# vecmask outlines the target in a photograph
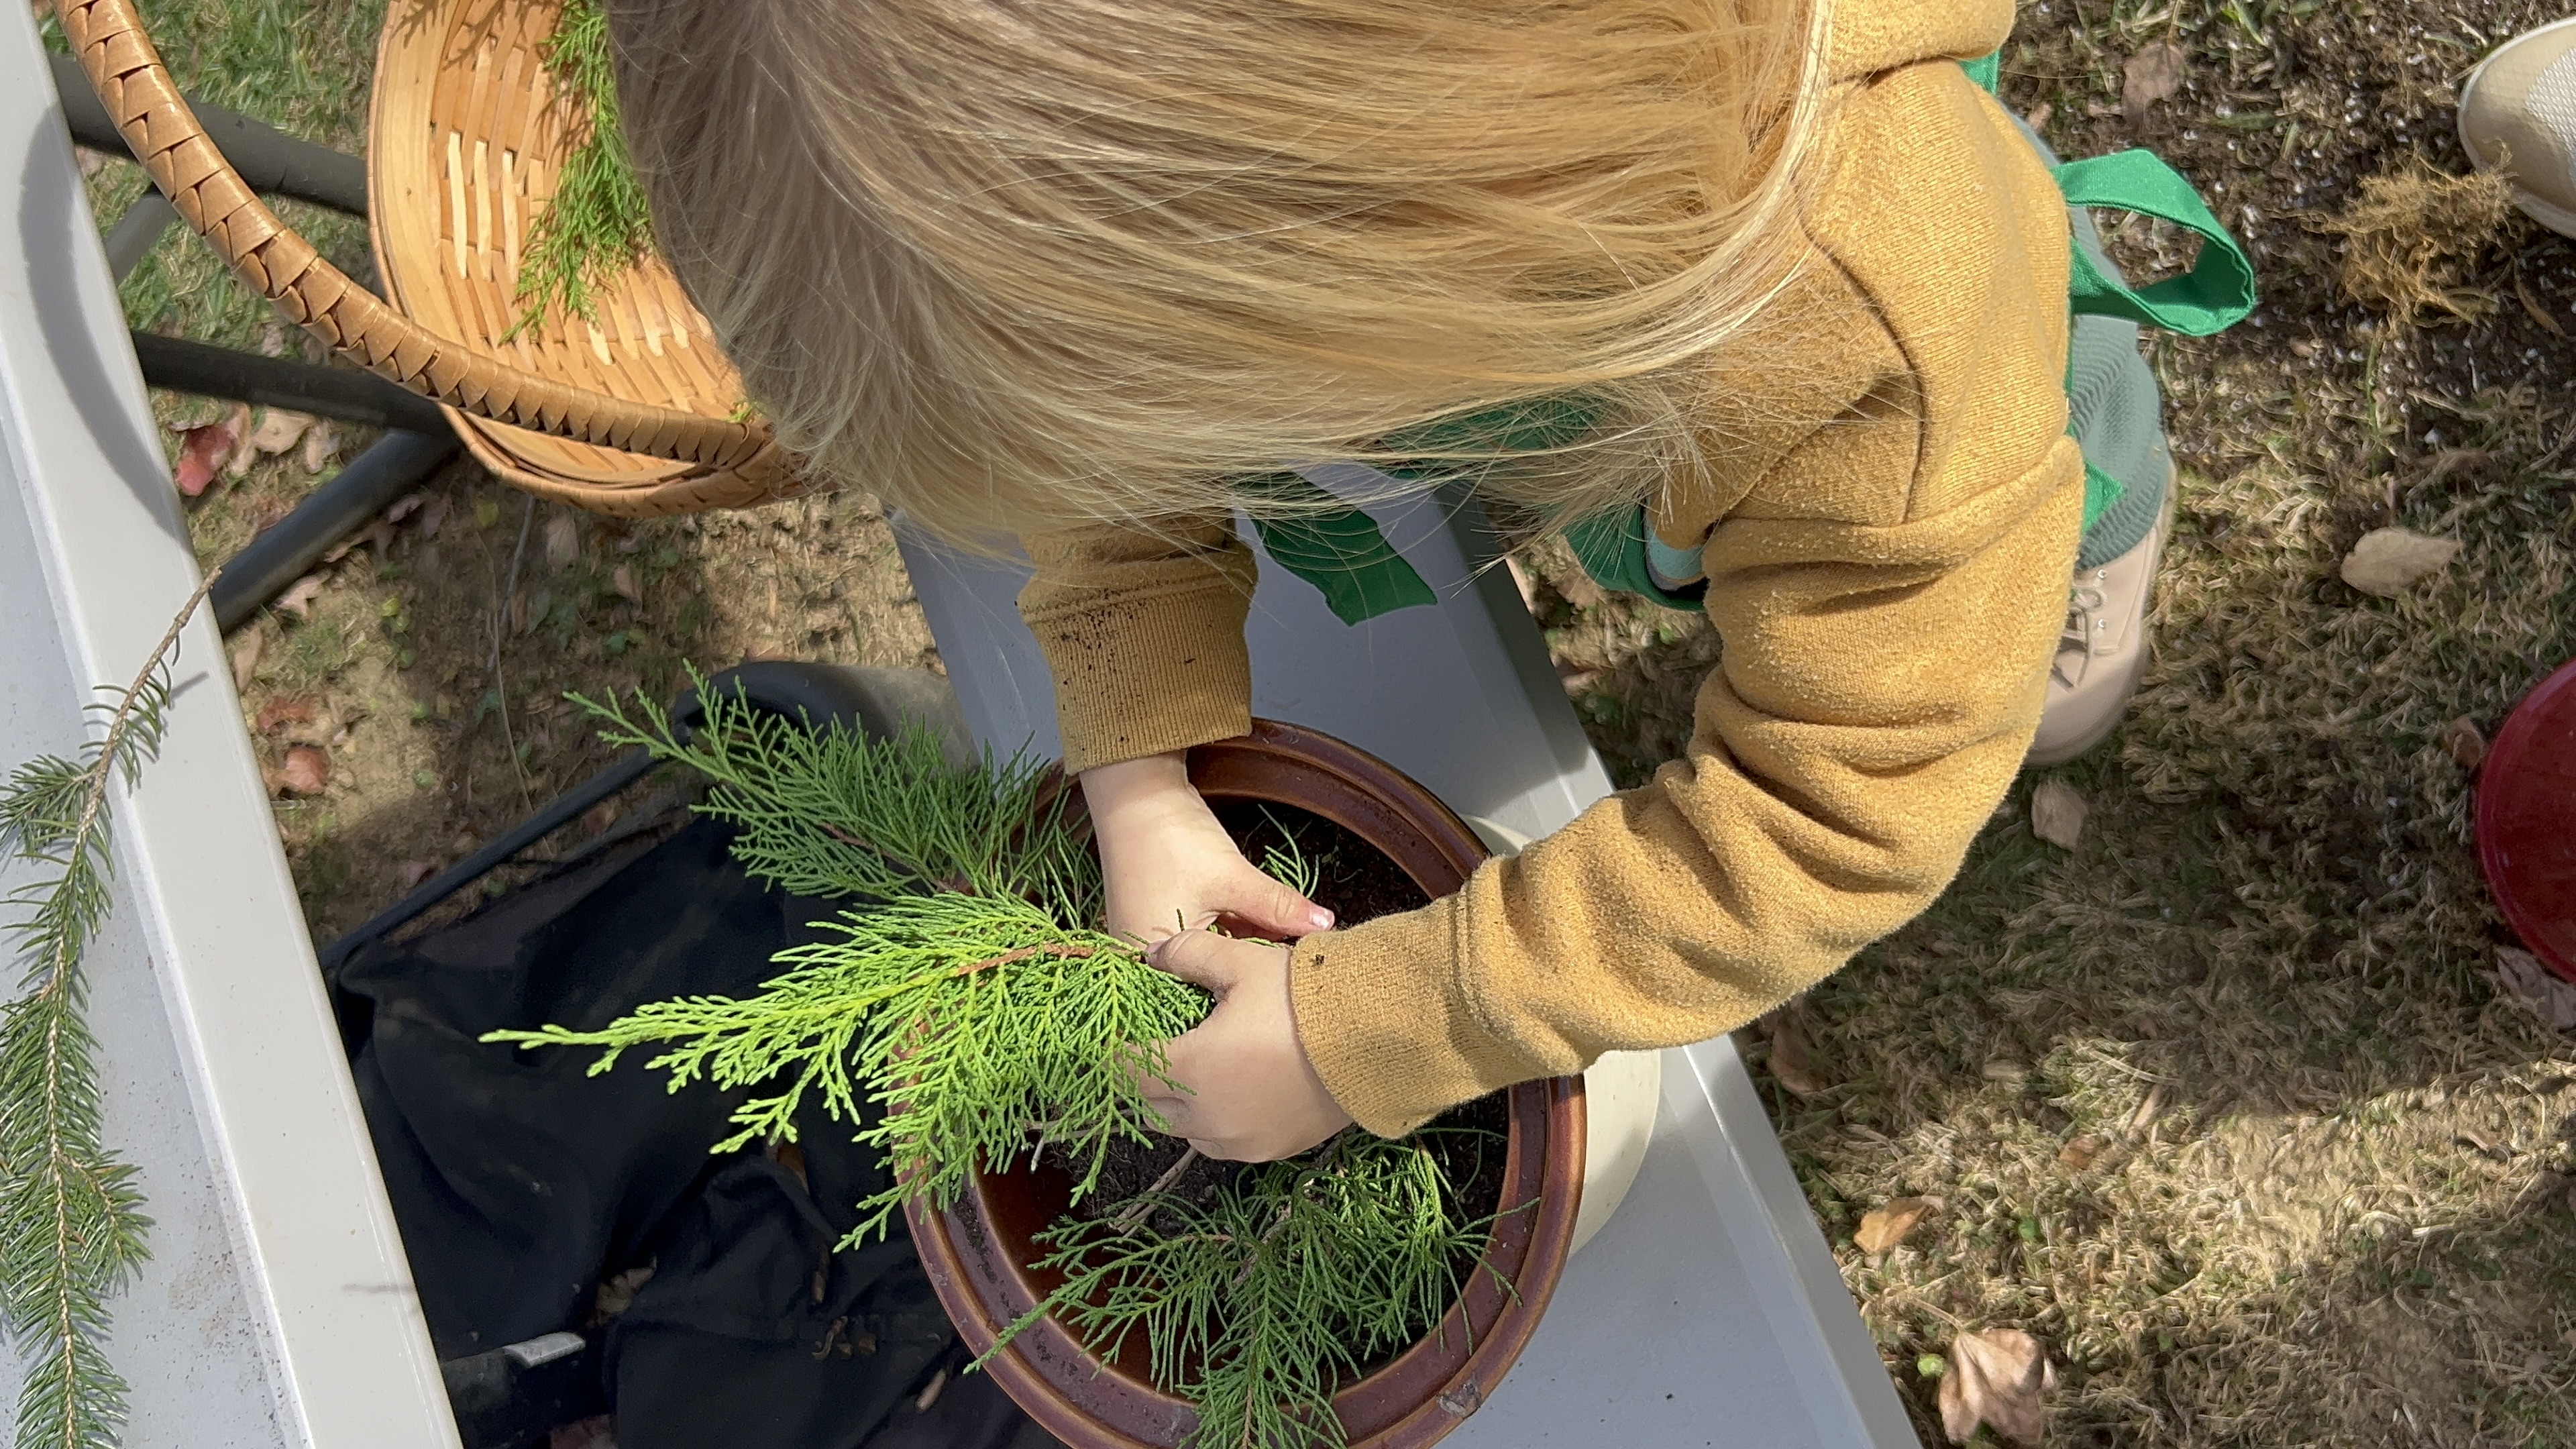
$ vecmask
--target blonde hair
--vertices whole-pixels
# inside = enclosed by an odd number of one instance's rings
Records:
[[[954,540],[1100,520],[1149,521],[1240,505],[1231,478],[1329,458],[1380,458],[1374,442],[1461,413],[1580,391],[1596,424],[1581,442],[1489,473],[1487,485],[1557,518],[1644,496],[1697,463],[1692,421],[1703,365],[1780,287],[1797,253],[1796,185],[1822,92],[1824,0],[609,0],[625,124],[663,248],[787,446],[821,479],[867,488]]]

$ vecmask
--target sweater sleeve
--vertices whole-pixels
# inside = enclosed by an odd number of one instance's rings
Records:
[[[1036,570],[1017,601],[1050,666],[1066,771],[1070,773],[1246,734],[1250,727],[1251,672],[1242,630],[1257,575],[1254,560],[1228,519],[1174,520],[1160,527],[1102,525],[1023,539]]]
[[[1791,325],[1814,364],[1793,381],[1830,415],[1789,430],[1789,396],[1759,397],[1760,365],[1711,403],[1722,434],[1711,456],[1744,479],[1703,536],[1707,612],[1722,641],[1721,661],[1696,698],[1693,740],[1644,787],[1610,796],[1516,858],[1487,862],[1458,893],[1423,909],[1304,939],[1291,956],[1291,988],[1300,1039],[1335,1099],[1370,1131],[1399,1134],[1455,1103],[1519,1080],[1579,1070],[1604,1051],[1682,1044],[1733,1028],[1799,991],[1917,913],[1944,888],[2018,769],[2036,725],[2081,526],[2082,463],[2063,426],[2065,213],[2008,122],[1950,67],[1874,86],[1848,102],[1833,136],[1846,178],[1809,211],[1818,253]]]

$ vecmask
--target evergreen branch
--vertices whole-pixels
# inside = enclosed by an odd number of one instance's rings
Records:
[[[1145,963],[1133,949],[1101,933],[1067,931],[1034,907],[1015,899],[943,894],[902,900],[823,923],[837,937],[781,953],[779,963],[795,967],[746,1000],[704,996],[652,1003],[594,1033],[563,1029],[492,1033],[486,1041],[606,1047],[591,1071],[607,1071],[630,1047],[665,1046],[647,1065],[668,1072],[673,1091],[703,1078],[722,1088],[756,1090],[732,1115],[736,1132],[714,1150],[796,1136],[795,1119],[808,1097],[818,1097],[833,1119],[862,1123],[862,1101],[891,1108],[862,1127],[857,1138],[886,1152],[896,1184],[863,1203],[853,1242],[881,1233],[909,1196],[950,1203],[978,1164],[999,1170],[1028,1148],[1032,1125],[1052,1113],[1048,1135],[1072,1161],[1080,1193],[1088,1191],[1113,1140],[1146,1140],[1159,1121],[1145,1102],[1140,1079],[1162,1079],[1161,1040],[1187,1030],[1205,1011],[1203,995]]]
[[[1460,1129],[1436,1129],[1399,1142],[1350,1131],[1305,1158],[1245,1169],[1206,1207],[1150,1190],[1147,1215],[1060,1221],[1040,1237],[1050,1252],[1035,1266],[1067,1275],[1058,1290],[1005,1331],[986,1360],[1041,1317],[1053,1315],[1102,1358],[1115,1358],[1133,1333],[1144,1333],[1152,1380],[1192,1401],[1200,1414],[1191,1449],[1340,1449],[1344,1436],[1330,1401],[1337,1386],[1436,1327],[1460,1288],[1458,1265],[1479,1251],[1492,1218],[1471,1219],[1422,1137]],[[1494,1133],[1473,1132],[1478,1148]]]
[[[524,310],[508,336],[539,323],[554,308],[595,323],[599,296],[652,248],[650,205],[635,174],[624,138],[606,15],[598,0],[566,0],[556,32],[543,47],[546,66],[584,115],[583,138],[565,160],[553,194],[531,228],[516,283],[515,299]]]
[[[19,1397],[15,1443],[68,1449],[112,1449],[124,1420],[127,1387],[98,1344],[110,1325],[107,1300],[146,1256],[144,1215],[132,1168],[114,1159],[103,1142],[95,1040],[84,1019],[83,957],[108,909],[111,873],[109,793],[120,778],[131,789],[163,740],[179,635],[215,582],[212,575],[190,596],[131,683],[90,707],[103,718],[104,730],[72,759],[48,755],[18,765],[0,791],[0,854],[37,867],[40,878],[7,898],[24,913],[4,928],[26,962],[20,996],[0,1009],[0,1325],[30,1358]]]
[[[943,890],[1028,898],[1068,922],[1090,921],[1099,911],[1098,865],[1058,803],[1043,802],[1047,771],[1023,755],[999,762],[988,749],[977,762],[952,763],[936,733],[909,721],[892,740],[877,740],[856,729],[818,730],[754,706],[737,691],[717,690],[691,669],[703,717],[684,737],[660,705],[638,692],[631,715],[616,702],[569,696],[601,723],[604,742],[643,747],[660,761],[682,764],[705,776],[714,787],[698,811],[741,830],[733,852],[749,873],[799,895],[883,899]]]
[[[795,1137],[800,1113],[815,1102],[887,1156],[893,1185],[862,1203],[847,1247],[884,1233],[907,1200],[952,1204],[975,1171],[1005,1171],[1023,1154],[1060,1153],[1080,1202],[1095,1191],[1112,1145],[1148,1142],[1161,1123],[1143,1096],[1150,1081],[1173,1089],[1163,1045],[1205,1017],[1206,995],[1145,963],[1136,946],[1089,927],[1099,910],[1098,864],[1066,815],[1045,800],[1046,775],[1021,759],[951,764],[934,735],[913,726],[889,741],[782,719],[693,675],[703,715],[685,734],[649,697],[626,707],[574,697],[602,723],[603,738],[697,770],[711,785],[698,811],[736,826],[735,856],[751,874],[801,894],[857,897],[813,941],[774,957],[785,970],[746,999],[706,996],[650,1003],[598,1030],[498,1031],[485,1041],[602,1048],[594,1074],[641,1047],[675,1092],[700,1080],[743,1095],[719,1152]],[[1051,1313],[1107,1356],[1142,1331],[1156,1380],[1199,1407],[1199,1449],[1340,1449],[1332,1390],[1439,1324],[1492,1219],[1472,1219],[1421,1138],[1462,1129],[1435,1129],[1403,1143],[1348,1132],[1302,1160],[1243,1169],[1207,1208],[1171,1196],[1192,1156],[1102,1221],[1060,1220],[1042,1239],[1065,1284],[1002,1338]],[[1309,895],[1321,873],[1282,827],[1264,868]]]

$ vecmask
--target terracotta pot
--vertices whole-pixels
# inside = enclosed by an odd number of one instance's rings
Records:
[[[1433,1443],[1478,1409],[1534,1332],[1568,1255],[1581,1196],[1585,1155],[1585,1103],[1581,1076],[1518,1085],[1507,1091],[1508,1139],[1500,1218],[1477,1271],[1434,1333],[1335,1396],[1335,1408],[1353,1449],[1415,1449]],[[1336,823],[1377,847],[1433,898],[1455,891],[1487,852],[1474,834],[1436,798],[1385,763],[1345,743],[1293,726],[1258,720],[1251,736],[1191,750],[1190,779],[1207,798],[1293,805]],[[1064,1215],[1072,1181],[1053,1165],[1021,1166],[1005,1174],[979,1174],[952,1210],[907,1209],[908,1222],[929,1277],[969,1351],[980,1354],[1063,1279],[1031,1270],[1035,1235]],[[1196,1425],[1189,1405],[1149,1383],[1141,1334],[1116,1361],[1102,1363],[1051,1317],[1027,1329],[985,1368],[1025,1411],[1072,1449],[1167,1449]]]

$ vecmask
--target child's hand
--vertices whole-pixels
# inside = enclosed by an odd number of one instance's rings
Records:
[[[1290,949],[1199,930],[1169,936],[1148,953],[1150,962],[1216,994],[1217,1008],[1197,1027],[1168,1044],[1167,1073],[1186,1095],[1150,1078],[1145,1084],[1149,1104],[1166,1119],[1167,1129],[1210,1158],[1269,1162],[1313,1147],[1353,1121],[1328,1093],[1297,1038],[1288,984]]]
[[[1151,945],[1181,930],[1197,930],[1224,916],[1237,933],[1284,941],[1331,927],[1333,916],[1247,861],[1187,779],[1185,757],[1177,752],[1091,769],[1080,776],[1092,820],[1103,869],[1109,932]]]

